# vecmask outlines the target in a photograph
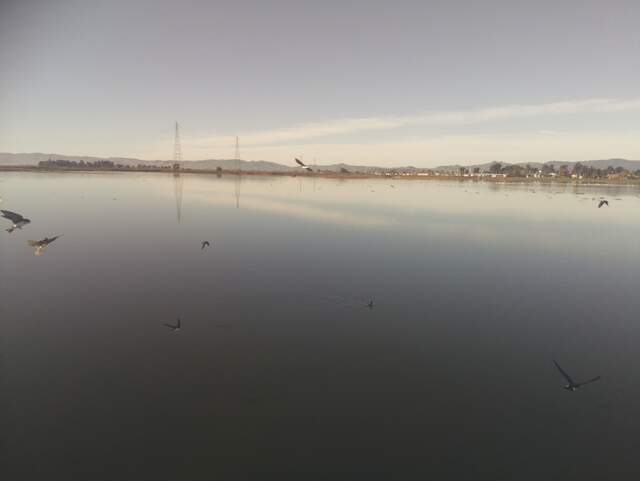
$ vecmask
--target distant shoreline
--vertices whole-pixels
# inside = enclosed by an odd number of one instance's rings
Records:
[[[448,174],[429,175],[407,174],[383,174],[324,172],[277,172],[241,170],[239,174],[249,176],[269,176],[315,178],[346,179],[382,179],[405,180],[447,181],[470,182],[552,184],[570,184],[583,185],[587,184],[640,185],[640,179],[619,178],[613,179],[597,178],[599,179],[587,178],[579,179],[567,177],[520,177],[464,176]],[[0,166],[0,172],[66,173],[143,173],[205,175],[212,175],[221,177],[238,175],[238,171],[233,170],[197,169],[191,169],[181,168],[177,170],[172,169],[151,167],[142,168],[46,168],[35,166],[8,166]]]

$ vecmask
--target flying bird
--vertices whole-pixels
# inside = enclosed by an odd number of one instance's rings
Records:
[[[210,247],[210,242],[205,240],[206,241],[203,241],[201,246],[201,250],[204,250],[206,246],[207,247]]]
[[[179,318],[177,318],[176,324],[172,324],[164,323],[163,325],[170,329],[174,332],[176,332],[180,331],[181,327],[181,319]]]
[[[310,172],[312,172],[313,171],[311,167],[306,165],[306,164],[299,159],[297,158],[295,158],[296,163],[298,164],[304,169]]]
[[[36,241],[32,240],[28,240],[28,244],[33,247],[45,247],[52,243],[53,241],[62,236],[58,235],[60,236],[55,236],[51,238],[45,237],[44,239]]]
[[[597,376],[593,378],[586,381],[577,383],[573,381],[573,380],[559,365],[556,360],[552,360],[565,379],[567,380],[568,384],[564,386],[564,390],[565,389],[569,391],[574,391],[580,387],[587,384],[597,381],[602,378],[601,376]]]
[[[28,240],[27,242],[29,246],[36,248],[35,255],[42,255],[47,247],[58,238],[62,236],[55,236],[51,238],[45,237],[44,239],[35,241],[33,240]]]
[[[604,205],[609,206],[609,204],[607,200],[601,200],[598,205],[598,208],[600,208]]]
[[[17,229],[20,229],[31,222],[30,219],[25,218],[21,215],[17,213],[6,210],[0,210],[3,218],[9,219],[12,223],[12,227],[5,230],[10,233]]]

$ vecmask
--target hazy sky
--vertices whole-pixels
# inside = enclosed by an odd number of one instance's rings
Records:
[[[242,158],[290,162],[294,154],[310,161],[430,166],[455,162],[577,160],[615,157],[640,158],[640,0],[576,0],[310,1],[235,0],[231,1],[125,0],[0,0],[0,151],[136,157],[151,159],[172,157],[174,120],[180,121],[185,159],[233,157],[233,137],[239,134]]]

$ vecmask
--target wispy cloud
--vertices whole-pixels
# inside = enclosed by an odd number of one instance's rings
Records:
[[[465,110],[445,111],[434,111],[416,115],[354,118],[337,119],[320,122],[306,123],[284,128],[245,133],[241,135],[243,146],[272,145],[367,132],[386,131],[413,125],[451,127],[535,117],[568,115],[588,113],[600,113],[634,111],[640,110],[640,99],[596,99],[538,104],[524,104]],[[184,137],[185,145],[194,150],[205,150],[233,145],[236,137],[229,135],[200,135]]]
[[[562,159],[571,160],[615,157],[640,158],[640,140],[633,125],[627,124],[627,128],[608,129],[610,116],[599,118],[600,114],[612,114],[627,112],[640,112],[640,99],[616,99],[595,98],[583,100],[535,104],[523,104],[479,109],[434,111],[415,115],[339,119],[295,125],[291,127],[239,133],[242,159],[290,162],[293,155],[304,153],[318,158],[321,163],[343,162],[385,166],[413,164],[419,166],[431,166],[453,163],[467,164],[494,161],[526,161],[531,162]],[[186,159],[230,158],[234,153],[235,135],[183,135],[183,150]],[[151,148],[126,153],[141,158],[151,159],[166,158],[173,148],[173,138],[168,136]],[[526,122],[524,130],[514,130],[509,123],[518,119],[536,119]],[[572,116],[588,119],[591,127],[587,130],[581,129]],[[425,127],[421,136],[401,129],[411,127]],[[471,125],[485,125],[490,128],[474,129],[462,128]],[[372,133],[367,138],[354,134]]]

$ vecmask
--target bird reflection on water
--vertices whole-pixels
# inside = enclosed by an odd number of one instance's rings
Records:
[[[36,241],[32,240],[27,241],[28,245],[36,248],[34,253],[37,257],[43,255],[49,245],[61,236],[55,236],[51,238],[45,237],[44,239]]]

